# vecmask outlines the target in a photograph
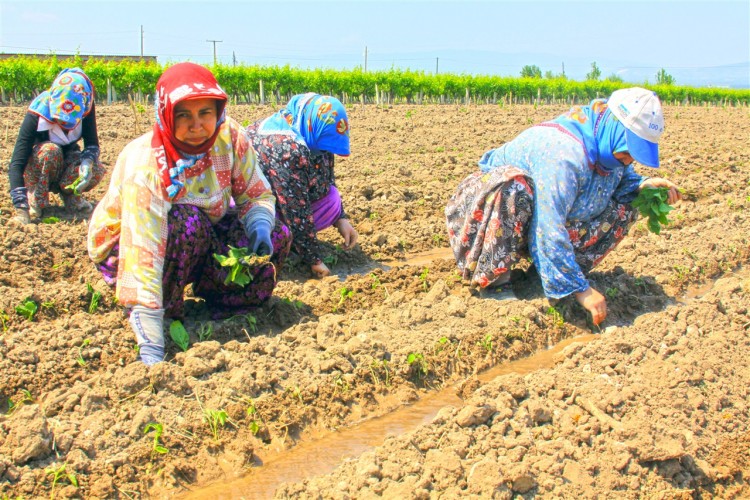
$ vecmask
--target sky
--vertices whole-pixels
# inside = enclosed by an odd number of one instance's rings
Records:
[[[676,84],[750,88],[750,1],[709,0],[593,1],[550,0],[445,1],[441,0],[319,1],[210,1],[178,0],[67,2],[0,0],[0,53],[66,53],[156,56],[160,63],[184,61],[211,63],[215,59],[222,64],[271,65],[314,68],[385,70],[395,68],[427,72],[520,76],[521,67],[530,65],[577,80],[583,80],[595,62],[604,77],[617,74],[627,82],[654,82],[660,68],[675,77]]]

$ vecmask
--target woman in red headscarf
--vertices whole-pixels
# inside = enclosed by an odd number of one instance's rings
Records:
[[[88,252],[108,283],[116,285],[116,297],[119,303],[130,309],[130,323],[137,337],[141,360],[149,366],[164,358],[163,317],[181,318],[183,314],[183,296],[185,287],[192,282],[195,295],[204,298],[217,317],[261,305],[270,297],[276,284],[275,266],[280,266],[289,251],[291,240],[289,229],[275,220],[275,199],[266,178],[256,164],[256,157],[240,124],[225,115],[227,97],[209,70],[193,63],[179,63],[166,70],[157,83],[155,102],[157,118],[153,130],[128,144],[118,157],[108,191],[93,213],[89,228]],[[212,255],[227,255],[230,247],[243,247],[260,256],[271,256],[271,262],[250,267],[251,283],[244,287],[225,282],[227,271]]]

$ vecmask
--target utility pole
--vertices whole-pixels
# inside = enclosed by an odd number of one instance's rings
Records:
[[[144,36],[143,25],[141,25],[140,28],[140,51],[141,59],[143,58],[144,54]]]
[[[368,58],[367,46],[365,46],[364,55],[364,71],[366,74],[367,70],[367,56]]]
[[[232,55],[233,57],[233,66],[236,66],[237,62],[235,51],[234,50]]]
[[[436,57],[436,66],[435,73],[437,76],[438,72],[439,62],[439,57]]]
[[[216,49],[216,44],[223,42],[220,40],[205,40],[209,43],[213,43],[213,58],[214,64],[215,66],[217,62]]]

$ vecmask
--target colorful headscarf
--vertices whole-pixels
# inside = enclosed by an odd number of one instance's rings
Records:
[[[294,95],[285,108],[263,121],[259,127],[258,132],[262,134],[271,134],[275,133],[292,134],[303,141],[314,154],[322,151],[329,152],[342,156],[350,155],[349,134],[349,124],[345,108],[339,100],[331,96],[324,96],[313,93]]]
[[[624,165],[614,157],[613,153],[627,151],[626,134],[626,129],[609,110],[604,99],[593,100],[588,106],[577,106],[551,122],[563,127],[582,141],[586,150],[590,162],[605,175],[612,172],[616,168]]]
[[[184,185],[178,179],[180,173],[194,165],[197,161],[204,157],[213,145],[219,133],[220,125],[224,122],[227,96],[210,71],[204,67],[193,63],[186,62],[176,64],[165,70],[157,82],[155,98],[155,109],[156,117],[151,145],[155,154],[161,178],[168,196],[172,199]],[[217,125],[213,135],[205,142],[198,146],[193,146],[178,140],[174,134],[174,107],[181,101],[211,97],[217,101]]]
[[[58,125],[65,130],[71,130],[78,126],[86,115],[91,111],[94,101],[94,87],[91,81],[81,69],[76,67],[63,69],[55,78],[50,88],[37,96],[29,106],[29,111],[37,115],[50,123]]]

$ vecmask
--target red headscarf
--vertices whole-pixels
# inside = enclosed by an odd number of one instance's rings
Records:
[[[219,133],[219,125],[224,121],[227,96],[210,71],[204,67],[193,63],[186,62],[176,64],[165,70],[157,82],[155,99],[156,115],[156,122],[153,129],[152,146],[157,162],[161,178],[169,197],[173,198],[179,191],[181,184],[177,179],[180,171],[176,168],[178,160],[185,160],[183,153],[190,155],[198,155],[207,153],[213,145]],[[192,146],[177,139],[174,134],[174,106],[183,101],[202,98],[217,99],[217,109],[218,123],[213,135],[205,142],[198,146]]]

